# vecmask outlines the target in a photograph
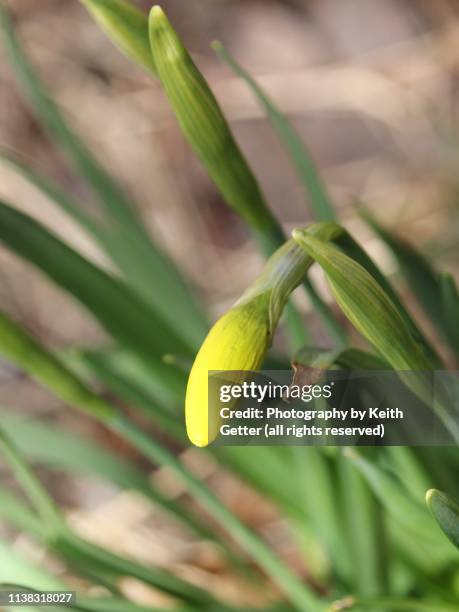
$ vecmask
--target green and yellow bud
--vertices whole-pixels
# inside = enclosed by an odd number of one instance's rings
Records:
[[[205,167],[209,175],[221,193],[226,202],[258,232],[276,233],[278,226],[267,206],[256,180],[233,137],[227,122],[213,93],[164,13],[159,6],[154,6],[150,14],[150,37],[151,47],[158,74],[184,135]],[[283,241],[279,234],[277,244]]]
[[[129,2],[122,0],[80,0],[103,30],[116,46],[129,57],[152,73],[156,75],[156,68],[150,47],[148,29],[148,17]]]
[[[271,341],[269,314],[269,293],[264,293],[243,304],[236,305],[217,321],[210,331],[197,355],[190,374],[187,388],[185,409],[187,434],[192,443],[200,447],[206,446],[217,437],[220,425],[218,410],[209,405],[208,382],[209,371],[239,371],[242,378],[244,371],[255,371],[260,368]],[[231,379],[234,384],[243,380]]]
[[[245,372],[253,372],[260,368],[271,342],[281,315],[291,293],[303,280],[313,260],[295,240],[291,239],[276,251],[266,263],[261,273],[231,309],[215,323],[200,349],[193,365],[188,382],[185,405],[187,433],[192,443],[198,446],[206,446],[217,437],[220,424],[218,408],[209,404],[209,371],[231,371],[240,373],[231,376],[231,384],[239,384]],[[329,240],[336,232],[335,224],[323,224],[314,225],[310,230]]]

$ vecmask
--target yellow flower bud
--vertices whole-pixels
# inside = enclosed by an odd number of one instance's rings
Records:
[[[185,407],[187,434],[192,443],[200,447],[206,446],[217,437],[220,424],[218,407],[208,406],[208,371],[233,370],[241,371],[240,378],[244,377],[242,371],[254,371],[260,369],[271,340],[269,314],[270,293],[263,293],[246,302],[237,304],[215,323],[200,349],[193,365],[188,382]],[[232,379],[232,383],[243,382],[241,380]]]

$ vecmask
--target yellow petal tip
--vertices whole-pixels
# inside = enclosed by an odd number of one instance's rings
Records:
[[[151,17],[151,18],[155,18],[164,17],[165,16],[164,12],[161,7],[162,6],[156,5],[155,4],[152,8],[150,13]]]

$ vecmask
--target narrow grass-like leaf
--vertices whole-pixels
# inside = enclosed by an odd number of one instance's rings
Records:
[[[35,339],[3,313],[0,313],[0,353],[11,362],[18,365],[45,386],[51,388],[56,395],[71,405],[80,407],[92,414],[96,415],[105,420],[109,420],[116,413],[115,409],[108,405],[105,401],[90,390],[67,369],[61,363],[57,358],[43,348]]]
[[[357,612],[372,611],[372,612],[382,610],[389,612],[455,612],[457,609],[457,604],[440,601],[436,599],[426,600],[418,598],[408,599],[386,597],[388,598],[371,598],[367,599],[350,597],[337,602],[330,607],[328,612],[344,612],[348,610]]]
[[[216,41],[212,45],[214,49],[219,55],[248,85],[266,112],[268,118],[289,154],[296,169],[298,175],[303,184],[305,191],[309,193],[311,205],[316,221],[334,221],[336,216],[322,180],[309,153],[288,119],[276,106],[273,102],[246,70],[241,67],[220,42]]]
[[[57,185],[42,176],[11,154],[0,151],[0,159],[10,165],[83,227],[85,231],[91,235],[123,274],[125,282],[143,298],[168,325],[172,324],[190,345],[195,345],[201,341],[207,329],[207,323],[191,293],[179,277],[175,268],[161,255],[153,256],[147,241],[139,237],[137,229],[129,224],[121,224],[115,219],[105,217],[100,219],[84,211],[79,202]],[[155,282],[162,287],[161,293],[154,290]],[[162,257],[162,263],[157,259]]]
[[[62,520],[59,511],[42,484],[30,469],[13,443],[1,428],[0,430],[0,452],[6,459],[15,477],[26,493],[41,518],[43,528],[51,535],[57,533],[62,529]]]
[[[159,321],[152,310],[118,280],[85,259],[35,221],[15,209],[0,202],[0,242],[6,244],[17,254],[36,266],[62,288],[71,294],[87,308],[106,330],[122,343],[142,355],[147,362],[156,363],[151,373],[160,381],[162,377],[165,388],[175,393],[177,400],[184,383],[183,375],[165,364],[162,358],[163,354],[170,352],[171,346],[176,346],[180,352],[189,353],[190,349],[177,335],[173,329],[167,327],[163,321]]]
[[[431,485],[432,480],[416,453],[417,449],[401,446],[387,446],[384,450],[390,469],[396,473],[403,484],[417,502],[422,503],[425,496],[425,492]]]
[[[57,578],[51,576],[43,569],[26,560],[13,548],[0,541],[0,583],[11,584],[21,584],[37,590],[68,590],[68,586]]]
[[[459,292],[454,278],[449,273],[442,273],[439,277],[439,281],[441,297],[442,310],[444,322],[444,326],[447,331],[449,340],[449,344],[453,350],[457,358],[459,358],[459,328],[458,324],[459,318]]]
[[[82,539],[70,531],[61,536],[55,544],[57,550],[77,566],[84,566],[89,562],[94,569],[118,576],[131,576],[164,592],[179,598],[184,601],[203,607],[211,603],[215,603],[213,596],[208,592],[181,579],[170,572],[158,568],[148,567],[120,556]]]
[[[42,537],[43,533],[43,527],[41,519],[30,509],[24,503],[21,499],[14,495],[5,488],[0,486],[0,519],[19,530],[30,534],[36,537]]]
[[[430,489],[426,495],[426,501],[429,508],[442,530],[455,547],[459,549],[459,506],[456,501],[444,493],[434,489]]]
[[[388,574],[384,519],[383,514],[367,483],[362,476],[350,462],[339,461],[339,470],[341,489],[341,501],[344,520],[343,530],[351,553],[352,578],[356,593],[364,597],[373,597],[386,594],[388,586]]]
[[[80,0],[110,39],[129,57],[155,75],[156,71],[155,63],[151,53],[148,35],[148,16],[137,9],[129,2],[122,0]]]
[[[441,296],[441,287],[437,273],[429,261],[421,253],[408,243],[382,227],[368,212],[362,210],[361,215],[386,245],[390,248],[397,260],[405,280],[427,315],[445,339],[449,342],[449,336],[443,312]]]
[[[296,446],[291,449],[292,453],[292,476],[295,480],[297,493],[304,508],[305,513],[327,553],[332,563],[332,567],[341,578],[350,579],[351,560],[346,549],[345,535],[342,529],[342,522],[340,504],[336,489],[336,484],[332,467],[322,449],[311,446]]]
[[[126,274],[143,292],[165,320],[182,331],[185,337],[190,337],[196,344],[200,341],[206,329],[206,322],[192,295],[172,262],[154,245],[138,217],[133,204],[120,186],[101,165],[75,133],[71,130],[56,104],[52,100],[29,64],[15,32],[3,0],[0,0],[0,32],[13,67],[35,110],[44,125],[67,154],[95,194],[101,209],[98,213],[106,216],[105,223],[110,219],[111,233],[106,238],[106,244],[111,237],[111,257],[117,256],[116,262],[120,269],[127,270]],[[155,282],[163,289],[159,293],[151,288]],[[123,236],[123,245],[120,249],[119,240]]]
[[[329,370],[334,364],[347,368],[357,370],[385,370],[391,367],[386,362],[378,356],[365,351],[356,349],[333,350],[314,347],[303,347],[294,356],[292,362],[293,366],[297,368],[303,366],[310,368]]]
[[[151,376],[150,369],[146,364],[129,351],[117,349],[107,349],[109,350],[81,351],[65,359],[71,366],[77,362],[86,366],[92,372],[92,378],[102,382],[120,398],[140,409],[162,429],[176,439],[181,441],[185,440],[183,427],[180,418],[183,413],[182,405],[171,405],[171,394]],[[168,366],[172,367],[170,363],[164,360]]]
[[[6,48],[15,71],[41,120],[70,157],[91,186],[108,212],[116,216],[121,222],[135,224],[141,227],[135,215],[131,204],[124,195],[122,191],[112,178],[100,165],[91,154],[89,150],[73,133],[68,126],[55,103],[49,97],[43,86],[30,66],[17,37],[5,4],[3,0],[0,3],[0,31],[3,37]]]
[[[352,465],[347,462],[339,461],[337,466],[340,488],[328,496],[330,500],[336,498],[333,506],[341,509],[339,520],[335,510],[334,529],[323,526],[330,535],[332,542],[336,548],[346,548],[347,565],[345,574],[356,586],[357,592],[365,596],[384,594],[387,586],[387,575],[386,556],[384,546],[384,532],[381,513],[368,486]],[[389,367],[384,361],[371,354],[356,349],[336,350],[332,351],[314,348],[303,348],[293,358],[293,365],[297,372],[302,368],[327,370],[334,366],[356,369],[383,370]],[[326,516],[325,508],[317,507],[319,523],[324,523],[322,516]],[[323,478],[314,477],[318,489],[322,490]],[[337,535],[331,535],[338,529]],[[340,542],[343,536],[346,542]],[[319,453],[320,449],[312,449]],[[329,484],[333,487],[332,480]]]

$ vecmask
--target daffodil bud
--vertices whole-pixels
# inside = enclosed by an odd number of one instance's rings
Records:
[[[155,62],[150,49],[148,30],[148,17],[129,2],[122,0],[80,0],[113,43],[117,46],[129,57],[152,73],[156,74]]]
[[[277,225],[263,198],[258,184],[234,139],[218,103],[203,76],[196,66],[174,29],[160,7],[154,6],[150,14],[150,37],[152,52],[159,76],[184,135],[198,156],[227,203],[253,227],[259,232],[274,232]]]
[[[212,328],[200,349],[193,365],[189,378],[186,397],[186,424],[188,437],[193,444],[200,447],[206,446],[217,437],[220,424],[219,412],[208,408],[208,377],[209,371],[216,370],[254,371],[259,369],[271,342],[269,323],[269,294],[262,294],[250,301],[234,307],[218,320]],[[238,383],[237,379],[231,382]]]
[[[192,443],[198,446],[206,446],[217,437],[220,425],[220,417],[217,406],[209,404],[209,371],[232,371],[231,384],[242,383],[246,372],[257,371],[261,366],[274,334],[276,327],[285,305],[291,293],[302,281],[313,260],[293,239],[288,241],[270,257],[260,275],[230,310],[215,323],[200,349],[192,367],[188,382],[185,407],[187,434]],[[335,224],[318,224],[311,229],[325,239],[330,239],[337,230]]]

